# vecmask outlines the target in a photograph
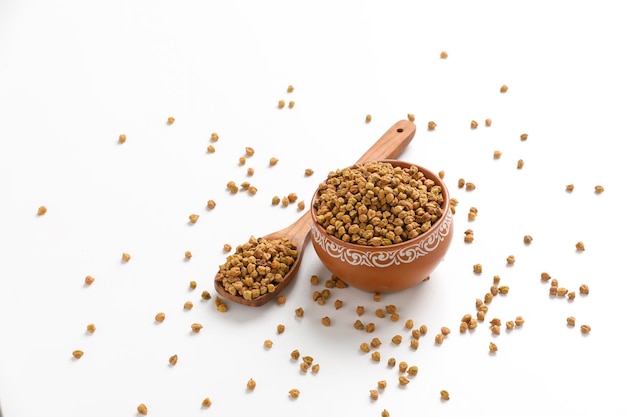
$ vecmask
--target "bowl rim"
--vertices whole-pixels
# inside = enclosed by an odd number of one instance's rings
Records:
[[[350,249],[365,251],[387,251],[396,250],[405,246],[411,245],[429,238],[433,233],[439,233],[439,227],[449,214],[450,208],[450,198],[448,189],[442,179],[432,171],[418,164],[402,160],[392,159],[381,159],[383,160],[369,161],[365,163],[378,162],[389,163],[395,166],[401,166],[405,167],[416,166],[426,177],[435,181],[441,187],[444,198],[442,209],[443,214],[437,220],[427,231],[415,237],[402,242],[379,246],[363,245],[350,242],[346,242],[327,232],[317,221],[316,209],[314,203],[320,192],[319,186],[316,188],[311,201],[309,212],[313,221],[313,226],[321,233],[332,242]],[[342,169],[348,169],[365,164],[353,164]],[[319,184],[326,182],[326,179]]]

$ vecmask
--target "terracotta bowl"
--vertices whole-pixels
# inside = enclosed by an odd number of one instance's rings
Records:
[[[436,221],[430,229],[414,238],[400,243],[375,247],[345,242],[327,233],[325,229],[317,223],[317,213],[312,203],[310,212],[313,220],[312,235],[312,244],[318,256],[327,269],[348,284],[364,291],[386,293],[401,291],[426,280],[439,264],[450,247],[453,234],[453,221],[448,190],[438,175],[418,165],[396,160],[385,160],[393,165],[403,167],[417,166],[419,170],[441,187],[444,199],[443,216]],[[313,203],[319,195],[319,188],[313,196]]]

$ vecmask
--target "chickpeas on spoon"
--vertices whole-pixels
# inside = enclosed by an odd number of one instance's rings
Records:
[[[257,240],[270,242],[283,239],[297,248],[297,254],[288,270],[283,276],[281,281],[273,283],[272,290],[256,296],[251,296],[249,291],[245,297],[237,290],[234,294],[227,290],[223,283],[225,276],[220,269],[214,278],[214,285],[217,292],[225,299],[244,305],[257,307],[263,305],[277,296],[284,288],[288,286],[295,277],[301,263],[303,252],[308,242],[312,228],[310,213],[306,212],[292,224],[282,229],[264,236]],[[400,120],[388,129],[370,149],[357,160],[357,164],[387,159],[395,159],[404,151],[415,135],[416,127],[413,122],[406,120]]]

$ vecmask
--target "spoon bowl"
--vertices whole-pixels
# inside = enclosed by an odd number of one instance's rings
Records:
[[[300,267],[303,252],[309,240],[312,228],[311,214],[307,211],[297,220],[292,225],[262,237],[267,240],[273,240],[287,238],[297,247],[298,255],[281,282],[275,285],[274,291],[263,294],[255,298],[247,299],[240,295],[234,295],[225,289],[219,279],[219,273],[215,276],[214,284],[216,291],[225,299],[244,305],[256,307],[263,305],[277,296],[284,288],[288,286],[295,277]],[[400,120],[388,129],[369,150],[362,155],[355,163],[360,164],[373,161],[397,158],[407,147],[415,135],[416,127],[413,123],[407,120]]]

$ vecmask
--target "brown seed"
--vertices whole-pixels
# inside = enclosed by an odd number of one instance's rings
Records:
[[[546,272],[542,272],[541,275],[541,280],[544,281],[549,281],[551,278],[550,274]]]
[[[492,120],[488,118],[488,119],[485,120],[485,126],[487,126],[488,127],[492,125]]]
[[[198,323],[193,323],[191,326],[191,328],[192,332],[197,333],[199,333],[202,328],[203,328],[202,324]]]
[[[484,311],[480,310],[478,312],[477,310],[476,320],[481,322],[484,321],[486,313]]]
[[[370,351],[370,345],[367,343],[364,342],[360,344],[360,350],[365,353],[371,352]]]
[[[373,297],[372,297],[375,302],[380,302],[382,298],[382,294],[377,292],[373,294]]]
[[[294,107],[295,105],[295,101],[289,101],[288,106],[290,109]]]
[[[584,243],[580,241],[576,243],[576,250],[579,251],[584,251],[585,249]]]
[[[122,256],[122,260],[123,262],[127,262],[130,261],[131,257],[131,255],[127,253],[123,253]]]
[[[86,285],[91,285],[95,280],[96,279],[89,275],[85,277],[84,281]]]
[[[442,334],[437,334],[435,337],[435,343],[438,344],[442,344],[444,340],[444,335]]]
[[[254,379],[250,378],[247,382],[246,386],[247,390],[253,391],[256,387],[256,382]]]
[[[526,141],[528,137],[528,134],[524,133],[520,135],[520,140],[522,141]]]
[[[92,323],[91,323],[86,326],[87,333],[94,333],[96,329],[96,326]]]
[[[402,386],[406,386],[410,381],[406,376],[402,375],[398,377],[399,384]]]
[[[372,339],[370,343],[370,346],[374,348],[379,348],[377,347],[381,346],[382,342],[379,338],[376,337]]]
[[[298,360],[300,356],[300,352],[296,349],[292,351],[290,355],[293,360]]]
[[[265,349],[271,349],[273,345],[273,342],[270,340],[268,339],[264,341],[263,345]]]
[[[289,391],[289,396],[293,399],[297,399],[299,397],[300,393],[300,391],[299,390],[294,388]]]
[[[499,287],[498,288],[498,293],[504,295],[508,294],[509,290],[509,286],[501,286]]]
[[[442,51],[440,54],[440,58],[443,59],[447,59],[448,57],[448,53],[446,51]]]
[[[319,364],[316,364],[312,365],[311,369],[312,373],[318,373],[320,369],[320,365]]]
[[[591,329],[590,325],[584,324],[580,327],[582,333],[585,334],[586,334],[590,333]]]
[[[465,185],[465,180],[463,178],[459,178],[457,182],[458,188],[463,188]]]
[[[428,329],[426,325],[424,324],[423,324],[419,327],[419,331],[421,335],[425,335],[427,333]]]
[[[365,327],[361,321],[360,320],[356,320],[353,325],[353,327],[357,330],[363,330]]]
[[[305,373],[309,371],[308,370],[310,366],[308,363],[304,362],[303,362],[299,365],[301,372]]]
[[[245,154],[248,158],[249,157],[253,156],[255,152],[254,148],[250,147],[245,147]]]
[[[528,235],[525,235],[523,239],[524,244],[528,244],[527,245],[531,243],[533,239],[532,236]]]
[[[415,120],[415,115],[411,113],[409,113],[407,114],[407,118],[410,122],[414,122]]]
[[[570,184],[566,185],[566,191],[568,192],[572,192],[574,190],[574,186],[573,184]]]
[[[76,359],[80,359],[83,355],[85,353],[81,350],[75,350],[72,352],[72,356]]]
[[[441,327],[441,334],[444,336],[446,336],[450,334],[450,329],[447,327]]]
[[[304,313],[304,309],[303,311],[302,307],[300,307],[295,310],[295,315],[298,317],[303,317]]]
[[[204,290],[201,294],[201,298],[204,300],[208,300],[211,299],[211,295],[208,291]],[[194,288],[196,287],[191,287]]]
[[[480,264],[474,264],[473,267],[473,272],[477,274],[481,274],[482,272],[482,265]]]
[[[508,86],[506,85],[502,85],[500,88],[500,92],[503,93],[507,92],[508,90]]]
[[[495,335],[499,335],[500,333],[500,326],[498,325],[492,325],[490,328],[492,334]]]
[[[175,354],[171,356],[170,356],[168,360],[169,364],[172,366],[176,365],[178,360],[178,356]]]
[[[450,398],[448,391],[444,390],[441,390],[440,393],[440,398],[445,401],[448,401]]]
[[[601,185],[596,185],[595,188],[595,193],[598,194],[602,194],[600,193],[604,192],[604,187]]]
[[[401,361],[399,364],[398,368],[399,372],[406,372],[406,371],[408,368],[408,363]]]
[[[471,191],[475,190],[476,187],[474,183],[470,182],[467,182],[465,185],[466,192],[467,191]]]
[[[512,265],[515,263],[515,257],[513,255],[509,255],[506,259],[507,264]]]
[[[522,326],[525,322],[525,320],[521,317],[523,316],[517,316],[515,320],[515,325],[518,327]]]
[[[568,293],[568,290],[566,288],[562,287],[558,287],[557,290],[557,296],[563,297],[564,296]]]
[[[381,417],[390,417],[390,413],[387,411],[389,410],[383,409],[381,413]]]
[[[175,122],[175,118],[173,117],[168,117],[167,122],[167,124],[171,125],[172,124]]]
[[[342,308],[343,304],[343,301],[339,299],[337,299],[334,304],[335,308],[335,309],[339,309]]]
[[[199,215],[195,214],[191,214],[189,217],[189,222],[193,224],[195,224],[199,218]]]
[[[490,304],[492,302],[493,298],[493,294],[489,293],[486,293],[484,297],[484,303],[486,304]]]
[[[217,142],[219,140],[219,136],[216,132],[212,132],[210,136],[210,140],[213,142]]]
[[[307,177],[312,176],[314,174],[314,170],[310,168],[306,168],[304,172],[304,175]]]
[[[278,108],[280,109],[284,108],[285,104],[285,101],[283,100],[279,100],[278,103]]]
[[[396,335],[392,337],[391,341],[396,345],[397,345],[401,344],[402,340],[402,336],[400,335]]]
[[[589,293],[589,288],[586,284],[582,284],[579,288],[580,295],[581,294],[588,295]]]
[[[414,350],[418,349],[419,345],[419,340],[417,339],[411,339],[410,342],[410,348]]]
[[[223,246],[223,252],[225,252],[226,253],[231,251],[232,250],[232,246],[230,244],[226,243]]]
[[[428,130],[432,131],[433,130],[436,128],[437,124],[433,121],[429,121],[428,124]]]
[[[515,325],[515,322],[511,320],[512,321],[507,321],[505,324],[506,329],[509,330],[513,329]]]
[[[137,406],[137,410],[138,414],[145,415],[149,414],[148,413],[148,410],[146,405],[142,403]]]
[[[569,292],[568,292],[567,296],[570,301],[573,301],[575,299],[576,295],[576,293],[572,291],[571,291]]]
[[[384,318],[386,315],[385,310],[379,308],[375,310],[375,315],[379,318]]]
[[[372,119],[372,118],[371,114],[367,114],[365,117],[365,121],[366,123],[370,123]]]
[[[211,210],[215,208],[216,206],[216,202],[213,200],[208,200],[207,203],[207,208]]]
[[[567,324],[567,325],[572,327],[575,326],[575,317],[571,316],[570,316],[566,318]]]
[[[206,408],[211,406],[212,404],[212,400],[211,402],[210,398],[206,397],[207,398],[204,398],[201,404],[202,406]]]
[[[497,352],[498,348],[496,344],[492,342],[490,342],[489,345],[489,350],[492,354],[493,353]]]
[[[465,333],[468,329],[468,323],[466,322],[461,322],[459,328],[460,333]]]
[[[380,380],[377,382],[377,386],[379,390],[382,390],[386,388],[387,384],[386,380]]]
[[[279,160],[277,158],[273,157],[271,158],[270,158],[269,162],[269,166],[275,166],[278,162]]]
[[[373,323],[369,323],[365,326],[365,330],[367,333],[371,333],[375,331],[375,324]]]
[[[378,390],[370,390],[370,399],[374,400],[374,401],[378,400],[379,394]]]
[[[321,321],[322,325],[327,326],[327,327],[331,325],[331,319],[328,317],[326,316],[321,319]]]
[[[404,327],[409,330],[413,328],[414,327],[414,323],[412,319],[407,319],[409,320],[406,320]]]
[[[126,141],[126,135],[124,134],[120,134],[118,138],[118,142],[121,144],[125,143]]]
[[[471,129],[476,129],[478,125],[478,124],[479,123],[474,120],[472,120],[470,124]]]
[[[521,159],[519,159],[517,163],[517,169],[522,169],[524,165],[524,161]]]
[[[380,352],[376,351],[371,353],[371,360],[377,362],[379,362],[381,359]]]
[[[189,260],[190,258],[191,260],[192,255],[193,254],[189,251],[186,251],[184,255],[185,259]]]
[[[416,376],[418,372],[418,367],[416,366],[410,366],[407,370],[407,374],[410,376]]]
[[[493,154],[493,158],[495,159],[499,159],[501,157],[502,153],[501,151],[497,150],[495,150]]]
[[[395,367],[396,363],[396,359],[392,357],[388,359],[387,365],[390,367]]]
[[[160,312],[155,315],[155,321],[160,323],[164,321],[165,319],[165,314],[164,312]]]
[[[255,172],[254,168],[250,167],[248,167],[247,170],[247,176],[253,176]]]

